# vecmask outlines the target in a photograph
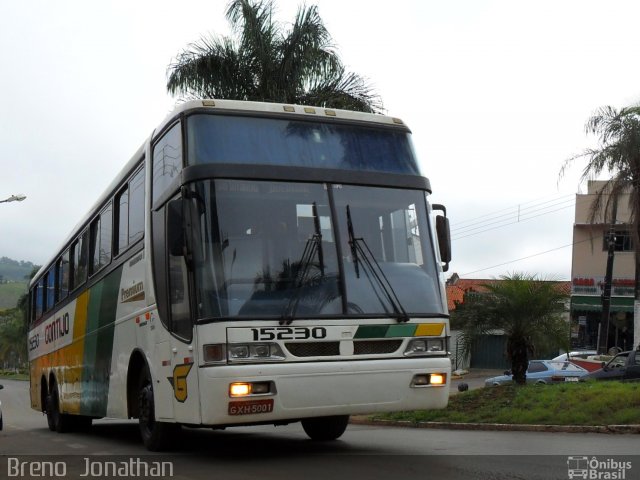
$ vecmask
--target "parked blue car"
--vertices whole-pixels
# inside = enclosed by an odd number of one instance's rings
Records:
[[[527,369],[526,378],[527,383],[542,384],[551,384],[574,381],[578,381],[582,377],[590,373],[585,369],[568,361],[535,360],[531,360]],[[512,383],[512,376],[509,372],[505,372],[505,375],[489,378],[485,382],[485,386],[496,386]]]

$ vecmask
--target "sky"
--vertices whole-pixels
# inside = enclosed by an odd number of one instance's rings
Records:
[[[580,161],[560,179],[558,174],[565,160],[595,143],[584,132],[585,121],[602,105],[625,106],[640,102],[640,37],[637,33],[640,3],[636,1],[542,0],[527,2],[476,0],[433,1],[429,0],[314,0],[347,68],[367,78],[383,101],[387,114],[401,118],[411,128],[423,175],[430,179],[433,191],[430,201],[446,205],[453,236],[453,258],[448,275],[455,272],[464,278],[493,278],[520,271],[560,280],[570,279],[575,194],[587,190],[579,181]],[[41,264],[49,260],[73,228],[149,134],[177,104],[166,91],[167,67],[186,46],[206,35],[230,35],[224,14],[227,0],[135,0],[88,2],[84,0],[1,0],[0,5],[0,146],[0,200],[19,193],[28,196],[23,202],[0,203],[0,255]],[[299,0],[276,0],[276,18],[285,25],[293,20]]]

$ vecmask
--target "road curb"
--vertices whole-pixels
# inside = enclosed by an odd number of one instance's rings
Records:
[[[513,424],[468,423],[434,422],[419,422],[373,419],[363,416],[356,416],[351,418],[350,423],[360,425],[412,428],[447,429],[458,430],[483,430],[506,431],[552,432],[577,433],[629,434],[640,434],[640,425],[572,426],[574,425],[535,425]]]

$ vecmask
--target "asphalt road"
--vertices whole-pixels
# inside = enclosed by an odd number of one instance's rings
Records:
[[[140,442],[136,423],[132,421],[98,420],[89,432],[58,434],[48,430],[45,417],[29,408],[27,382],[0,380],[6,387],[0,392],[6,427],[0,434],[0,478],[35,478],[35,475],[14,475],[9,466],[25,461],[25,469],[36,462],[49,461],[65,467],[63,478],[83,478],[87,463],[96,468],[93,473],[104,473],[104,462],[127,462],[135,458],[150,465],[162,461],[171,463],[173,478],[188,479],[276,479],[303,478],[307,480],[414,479],[564,479],[568,478],[567,459],[579,457],[607,461],[613,459],[632,462],[632,468],[625,470],[625,479],[640,479],[640,435],[620,435],[440,430],[351,425],[340,440],[326,444],[309,441],[299,424],[280,427],[269,426],[234,428],[223,431],[204,429],[184,429],[176,450],[169,454],[149,455]]]

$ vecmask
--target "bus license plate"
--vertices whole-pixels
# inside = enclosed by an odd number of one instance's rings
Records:
[[[228,415],[245,415],[254,414],[269,413],[273,411],[274,399],[261,399],[263,400],[241,401],[233,401],[228,403]]]

